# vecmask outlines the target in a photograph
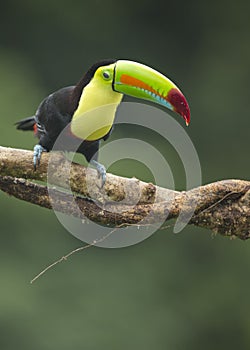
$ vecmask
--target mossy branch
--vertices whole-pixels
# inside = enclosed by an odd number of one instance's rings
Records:
[[[225,180],[216,182],[187,191],[180,192],[158,187],[152,184],[143,182],[134,178],[130,179],[108,174],[105,186],[101,191],[98,185],[97,176],[95,169],[88,169],[78,164],[71,163],[60,153],[53,155],[53,162],[50,162],[50,188],[48,192],[47,183],[47,173],[50,154],[43,154],[41,164],[35,173],[32,164],[33,152],[24,150],[0,147],[0,189],[12,196],[43,207],[56,210],[67,214],[79,217],[86,217],[98,223],[113,226],[128,225],[135,224],[139,225],[142,220],[144,224],[152,224],[179,217],[180,213],[191,213],[195,202],[195,209],[188,223],[207,228],[216,233],[245,240],[250,237],[250,182],[242,180]],[[63,175],[70,166],[70,176],[66,183]],[[69,186],[74,194],[74,201],[72,201],[72,195],[68,192]],[[37,183],[38,179],[41,183]]]

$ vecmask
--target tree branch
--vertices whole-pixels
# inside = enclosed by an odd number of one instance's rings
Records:
[[[175,218],[181,215],[187,215],[195,208],[189,223],[198,226],[207,228],[224,236],[237,237],[244,240],[250,238],[250,182],[242,180],[228,180],[220,181],[190,190],[180,192],[162,188],[149,183],[142,182],[135,178],[129,179],[107,173],[107,180],[104,189],[100,190],[98,186],[97,175],[95,169],[88,169],[75,163],[71,164],[62,154],[53,154],[53,161],[50,165],[50,188],[48,192],[47,175],[48,163],[50,154],[43,154],[40,167],[34,172],[32,164],[33,152],[23,150],[0,147],[0,189],[12,196],[43,207],[56,210],[67,214],[82,218],[86,217],[100,224],[114,226],[138,224],[143,220],[143,224],[152,224]],[[70,176],[66,183],[63,175],[70,166]],[[72,202],[72,195],[68,192],[69,186],[74,193],[74,199]],[[45,183],[36,183],[37,180]]]

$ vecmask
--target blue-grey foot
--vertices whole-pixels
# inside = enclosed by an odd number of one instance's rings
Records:
[[[33,160],[34,170],[36,170],[37,166],[39,166],[42,153],[42,152],[46,152],[47,150],[43,147],[40,145],[38,144],[34,146]]]
[[[106,181],[106,169],[103,165],[98,162],[94,160],[91,160],[90,163],[91,164],[95,167],[98,173],[98,177],[101,178],[101,187],[103,187]]]

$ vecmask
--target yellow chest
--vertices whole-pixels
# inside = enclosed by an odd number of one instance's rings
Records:
[[[103,138],[110,130],[114,122],[116,112],[117,108],[121,101],[123,95],[113,91],[110,84],[102,84],[99,82],[90,82],[83,90],[78,107],[73,116],[71,123],[71,132],[76,136],[84,140],[93,141]]]

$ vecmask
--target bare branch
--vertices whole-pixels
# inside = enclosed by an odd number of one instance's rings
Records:
[[[250,235],[250,182],[242,180],[226,180],[217,182],[187,191],[180,192],[162,188],[134,179],[129,179],[108,174],[104,190],[99,190],[96,171],[91,168],[88,178],[88,187],[86,179],[86,168],[72,163],[69,183],[74,194],[74,202],[71,195],[65,190],[65,182],[62,178],[63,170],[70,165],[63,155],[59,154],[53,158],[51,186],[56,184],[57,188],[50,188],[49,196],[46,182],[49,154],[43,154],[42,162],[38,170],[34,173],[32,165],[32,151],[27,151],[0,147],[0,189],[5,192],[15,197],[37,205],[51,209],[53,203],[53,208],[60,212],[79,217],[87,217],[95,222],[116,227],[122,225],[140,224],[143,219],[144,224],[152,224],[163,221],[168,213],[167,220],[180,216],[181,210],[188,214],[192,208],[195,201],[195,211],[189,223],[202,227],[206,227],[214,232],[227,236],[248,239]],[[90,199],[89,188],[93,197],[102,201],[98,204]],[[45,184],[38,184],[29,180],[37,180],[45,182]],[[137,201],[132,205],[128,204]]]
[[[66,183],[63,175],[66,169],[70,168],[70,175],[69,184],[72,191],[87,197],[100,199],[100,192],[99,183],[97,180],[96,170],[89,168],[85,168],[78,164],[69,162],[61,152],[53,153],[53,162],[50,163],[50,185],[55,185],[64,188],[68,188],[68,183]],[[111,174],[107,174],[107,178],[105,186],[105,201],[121,201],[129,203],[137,201],[138,193],[140,193],[139,203],[154,203],[156,191],[158,200],[164,200],[168,194],[178,193],[178,192],[154,186],[150,184],[140,181],[134,177],[130,179],[117,176]],[[33,155],[32,151],[8,148],[0,146],[0,175],[26,179],[43,181],[47,184],[47,176],[48,164],[51,153],[43,153],[41,164],[35,172],[32,164]],[[88,190],[91,189],[91,196]]]

